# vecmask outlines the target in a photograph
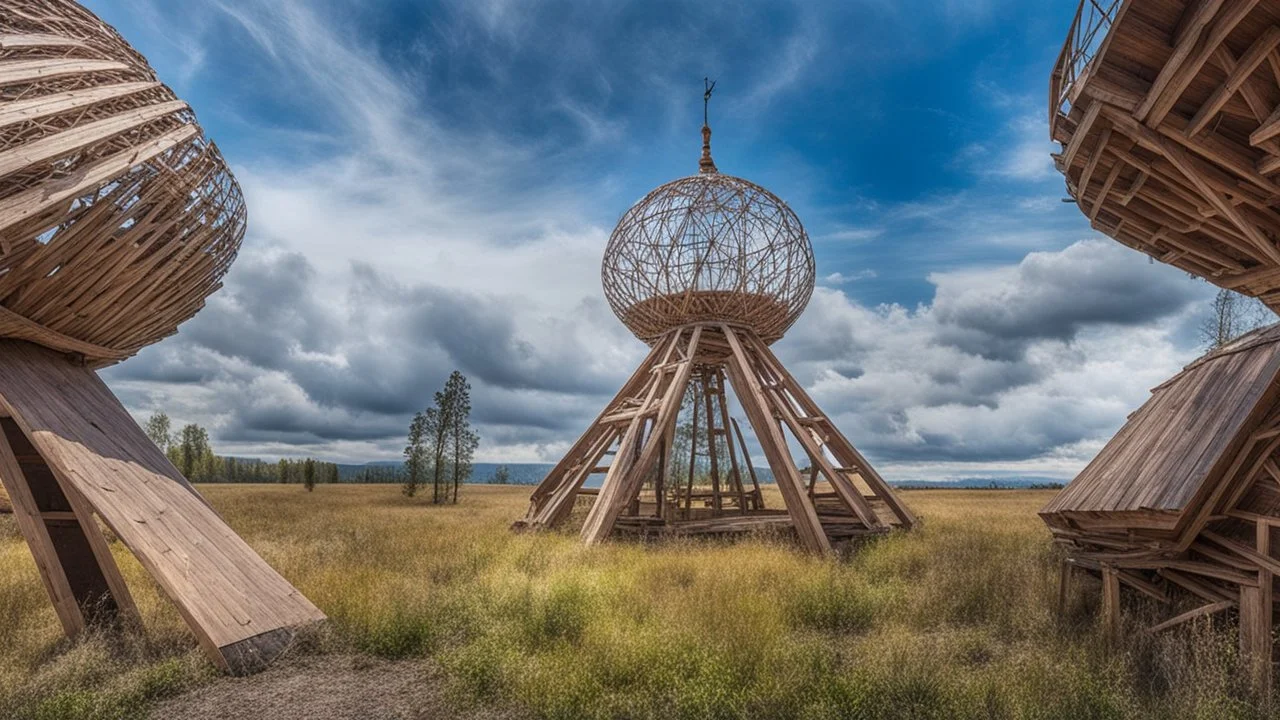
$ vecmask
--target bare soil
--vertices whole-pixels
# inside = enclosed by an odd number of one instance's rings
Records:
[[[498,720],[521,717],[518,713],[490,707],[466,707],[449,698],[442,672],[431,660],[389,661],[361,655],[304,655],[282,660],[260,674],[242,678],[225,677],[157,705],[151,713],[152,720],[215,720],[228,717],[240,720],[429,720],[433,719]]]

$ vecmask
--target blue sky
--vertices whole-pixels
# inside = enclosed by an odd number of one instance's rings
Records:
[[[710,110],[719,169],[765,185],[793,205],[813,239],[821,285],[807,314],[777,350],[868,455],[907,478],[1009,473],[1070,475],[1082,465],[1154,385],[1196,354],[1195,328],[1210,292],[1205,285],[1092,234],[1052,167],[1045,114],[1048,73],[1075,10],[1075,0],[962,0],[823,2],[371,2],[91,0],[85,4],[122,32],[193,107],[234,168],[250,203],[250,234],[223,291],[179,334],[108,373],[108,379],[139,417],[157,408],[209,426],[219,450],[262,456],[312,454],[342,460],[395,457],[407,418],[455,366],[474,381],[483,460],[553,461],[644,353],[604,306],[599,289],[599,254],[618,215],[653,186],[696,170],[703,76],[719,82]]]

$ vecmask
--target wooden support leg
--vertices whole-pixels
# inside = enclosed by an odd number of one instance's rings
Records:
[[[1117,646],[1121,638],[1120,580],[1119,572],[1113,567],[1104,566],[1102,570],[1102,589],[1103,593],[1102,614],[1103,632],[1107,643],[1113,646]]]
[[[1064,558],[1061,562],[1060,567],[1060,575],[1058,605],[1058,613],[1060,617],[1067,613],[1072,576],[1075,567],[1070,563],[1068,559]]]
[[[10,479],[22,477],[33,498],[37,490],[39,463],[25,463],[17,438],[24,437],[55,480],[79,527],[69,540],[88,544],[75,554],[82,565],[74,569],[56,547],[59,539],[37,532],[31,537],[50,539],[42,551],[47,559],[52,551],[60,560],[67,583],[53,582],[76,597],[76,576],[93,577],[99,597],[105,584],[119,609],[126,610],[127,592],[113,579],[104,540],[92,525],[94,514],[104,521],[173,602],[211,658],[223,668],[240,674],[263,668],[288,647],[298,627],[324,619],[324,615],[267,564],[214,512],[142,431],[94,371],[68,361],[64,355],[21,341],[1,340],[0,345],[0,411],[11,419],[20,434],[3,433],[11,457],[0,470],[6,485],[25,485]],[[38,498],[27,504],[25,524],[31,525],[31,511],[41,511]]]
[[[780,430],[771,417],[770,405],[758,378],[733,330],[723,325],[723,330],[732,350],[727,367],[732,384],[762,447],[783,497],[787,509],[802,545],[811,551],[824,554],[832,551],[830,541],[818,518],[814,505],[806,492]]]
[[[1269,698],[1271,689],[1273,640],[1272,634],[1273,592],[1273,573],[1265,568],[1258,571],[1259,587],[1241,586],[1239,619],[1240,629],[1240,649],[1242,661],[1246,667],[1253,690],[1261,698]],[[1271,527],[1265,523],[1257,523],[1256,543],[1258,552],[1269,557]]]
[[[0,478],[12,501],[19,527],[31,550],[43,582],[66,634],[73,636],[94,624],[122,619],[137,622],[137,611],[113,557],[93,515],[73,488],[67,493],[12,419],[0,418]]]

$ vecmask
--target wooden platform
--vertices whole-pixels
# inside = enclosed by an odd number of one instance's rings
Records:
[[[1224,287],[1259,297],[1274,309],[1280,308],[1280,184],[1275,177],[1280,170],[1280,3],[1275,0],[1083,0],[1052,74],[1049,97],[1051,137],[1063,145],[1055,163],[1066,179],[1067,190],[1096,229],[1137,250]]]
[[[179,610],[200,643],[219,666],[236,674],[258,670],[287,648],[297,628],[325,619],[323,614],[251,549],[215,512],[150,441],[95,373],[68,360],[64,355],[23,341],[0,339],[0,475],[58,615],[69,635],[93,622],[116,617],[136,618],[136,610],[97,524],[100,518],[135,556]]]

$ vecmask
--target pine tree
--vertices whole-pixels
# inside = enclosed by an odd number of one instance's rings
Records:
[[[288,471],[288,463],[286,459],[281,458],[278,463],[277,483],[287,483],[289,474]]]
[[[463,374],[455,370],[448,379],[444,392],[448,408],[449,425],[448,432],[450,444],[449,455],[452,485],[452,502],[456,504],[460,484],[470,478],[472,459],[480,438],[470,426],[469,416],[471,408],[469,392],[471,387]]]
[[[316,482],[316,462],[313,458],[307,457],[303,464],[303,484],[307,492],[313,492]]]
[[[450,414],[452,404],[443,391],[435,393],[435,407],[428,409],[425,413],[428,419],[428,440],[431,452],[433,485],[433,504],[439,504],[447,501],[449,493],[447,488],[446,461],[449,445],[449,433],[452,422]]]
[[[417,412],[411,422],[408,433],[407,444],[403,452],[405,459],[405,474],[406,478],[402,490],[406,496],[412,497],[416,494],[418,486],[424,478],[427,459],[425,443],[428,430],[428,423],[426,412]]]
[[[505,485],[510,483],[510,472],[508,466],[504,464],[505,465],[500,465],[496,468],[491,482],[494,484]]]
[[[157,411],[148,418],[144,431],[150,440],[163,452],[167,453],[171,444],[171,422],[169,416],[162,411]]]
[[[338,465],[335,463],[328,464],[328,481],[331,483],[336,484],[340,482],[340,474]]]

